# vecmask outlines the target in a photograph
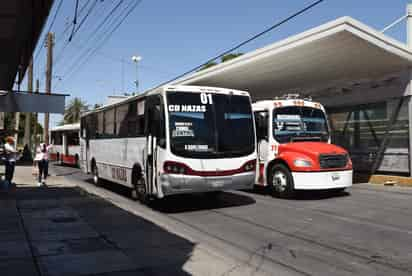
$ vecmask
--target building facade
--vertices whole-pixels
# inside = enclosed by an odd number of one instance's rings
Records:
[[[355,171],[370,173],[385,173],[410,176],[412,159],[411,146],[412,113],[411,92],[412,47],[387,36],[377,30],[349,17],[344,17],[243,55],[239,57],[177,80],[174,84],[208,85],[248,90],[254,100],[270,99],[289,93],[298,93],[305,97],[309,96],[320,102],[326,107],[332,132],[332,141],[348,150],[351,154],[354,164]],[[408,26],[412,24],[408,16]]]

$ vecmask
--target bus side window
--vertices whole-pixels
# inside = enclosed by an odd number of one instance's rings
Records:
[[[158,145],[164,149],[166,145],[165,136],[164,114],[161,105],[156,105],[153,110],[153,124],[151,124],[152,130],[152,134],[157,137]]]
[[[266,111],[258,111],[254,113],[255,117],[255,121],[257,138],[258,141],[263,140],[268,140],[268,112]]]
[[[150,134],[157,137],[158,145],[164,149],[166,145],[165,134],[165,125],[164,113],[161,102],[159,97],[154,97],[147,100],[147,107],[146,111],[148,116],[146,116],[146,135]]]

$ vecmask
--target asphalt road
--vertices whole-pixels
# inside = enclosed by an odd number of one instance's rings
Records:
[[[273,198],[262,191],[249,192],[245,191],[222,193],[215,201],[202,195],[178,196],[170,198],[147,208],[161,215],[192,228],[218,242],[216,248],[231,253],[241,252],[267,271],[272,271],[274,275],[282,275],[277,268],[281,267],[295,275],[412,275],[412,189],[385,188],[362,184],[358,185],[339,195],[327,193],[304,193],[292,200],[288,200]],[[90,177],[73,168],[53,166],[52,172],[83,183]],[[128,197],[129,191],[114,183],[104,183],[103,188],[114,194]]]

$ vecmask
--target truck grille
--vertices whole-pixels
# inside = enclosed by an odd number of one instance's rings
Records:
[[[348,159],[346,154],[321,154],[319,158],[320,166],[322,169],[341,168],[345,167],[347,164]]]

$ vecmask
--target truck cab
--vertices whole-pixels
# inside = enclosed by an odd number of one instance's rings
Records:
[[[255,185],[267,187],[275,196],[284,197],[292,197],[296,190],[325,190],[332,189],[341,191],[352,185],[352,178],[353,172],[351,159],[347,151],[339,146],[331,144],[330,131],[325,110],[321,104],[308,99],[303,99],[296,95],[288,95],[272,100],[258,101],[252,105],[255,119],[258,148],[257,171]]]

